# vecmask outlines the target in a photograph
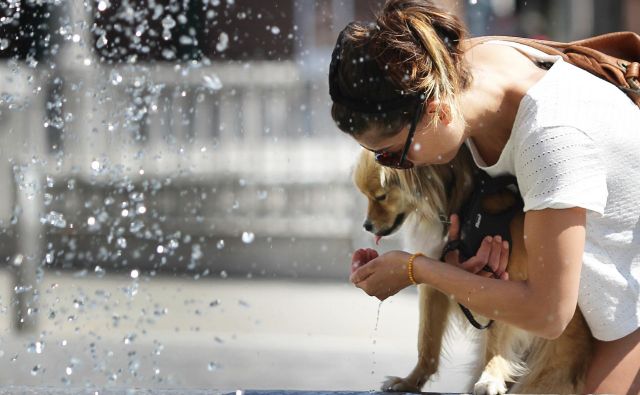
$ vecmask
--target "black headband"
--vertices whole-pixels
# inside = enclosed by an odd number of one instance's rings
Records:
[[[329,92],[333,102],[344,106],[353,111],[368,114],[376,114],[396,111],[409,108],[410,106],[418,101],[424,101],[425,95],[422,93],[408,93],[400,92],[401,96],[389,100],[381,101],[375,101],[364,98],[356,98],[345,96],[341,91],[339,87],[338,76],[342,50],[342,44],[346,28],[339,35],[335,46],[333,50],[331,60],[329,72]]]

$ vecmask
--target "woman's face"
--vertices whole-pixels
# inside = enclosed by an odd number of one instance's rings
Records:
[[[464,140],[464,122],[453,118],[447,108],[439,109],[431,102],[426,104],[427,108],[417,125],[413,140],[408,151],[407,158],[416,166],[447,163],[454,158]],[[398,154],[403,150],[409,133],[410,126],[408,123],[400,132],[390,137],[380,137],[379,130],[370,130],[356,137],[356,141],[365,148],[375,152],[385,151]],[[433,125],[434,116],[438,116],[437,125]]]

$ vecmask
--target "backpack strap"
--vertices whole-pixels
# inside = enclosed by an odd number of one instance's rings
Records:
[[[549,55],[561,56],[565,61],[615,85],[625,93],[640,108],[640,35],[633,32],[614,32],[567,43],[545,40],[540,40],[507,36],[487,36],[470,39],[473,46],[495,40],[513,42],[528,46]]]

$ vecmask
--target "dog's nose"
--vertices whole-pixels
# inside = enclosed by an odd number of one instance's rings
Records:
[[[369,232],[372,231],[373,227],[373,224],[368,220],[366,220],[363,225],[364,229]]]

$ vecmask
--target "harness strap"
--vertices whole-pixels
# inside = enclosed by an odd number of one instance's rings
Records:
[[[458,303],[463,313],[472,326],[474,326],[476,329],[481,330],[487,329],[493,324],[494,320],[492,319],[486,324],[484,325],[480,324],[474,317],[470,310],[463,305],[459,303]]]
[[[479,330],[483,330],[489,328],[492,324],[494,320],[490,320],[487,324],[482,325],[477,321],[469,309],[460,303],[458,304],[461,310],[469,322],[474,327]],[[450,252],[459,249],[462,242],[458,239],[450,241],[446,244],[444,248],[441,256],[439,261],[444,261],[446,255]],[[481,270],[495,274],[488,265]]]
[[[523,208],[523,202],[517,190],[516,178],[512,176],[500,176],[493,178],[481,170],[478,175],[479,182],[472,195],[462,209],[460,215],[460,235],[459,239],[449,241],[444,247],[440,259],[444,261],[446,254],[455,250],[459,250],[461,260],[463,261],[474,255],[480,246],[482,239],[487,236],[500,235],[511,244],[511,237],[509,229],[510,223],[513,218]],[[508,190],[510,186],[515,188],[513,192],[518,199],[512,207],[497,214],[486,213],[482,206],[482,200],[484,196]],[[480,324],[474,317],[470,310],[463,305],[459,303],[461,310],[472,326],[480,330],[489,328],[492,324],[493,320],[484,325]],[[496,278],[495,274],[487,264],[482,270],[492,273]]]

